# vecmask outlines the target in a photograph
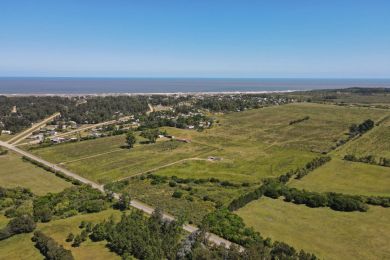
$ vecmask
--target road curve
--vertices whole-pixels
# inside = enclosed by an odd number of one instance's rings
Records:
[[[72,172],[59,166],[42,159],[26,151],[20,149],[16,147],[11,144],[1,141],[0,140],[0,145],[12,151],[39,162],[47,166],[52,168],[57,171],[59,171],[68,176],[80,181],[85,184],[91,185],[92,187],[101,191],[101,192],[105,192],[103,185],[101,185],[78,175],[78,174]],[[233,244],[227,240],[212,233],[207,233],[208,240],[213,243],[217,245],[223,244],[228,248]],[[148,214],[153,214],[154,208],[147,205],[137,200],[132,200],[130,203],[132,207],[136,208]],[[191,233],[198,230],[197,226],[186,224],[182,226],[184,230]],[[174,220],[174,217],[168,214],[164,213],[162,218],[169,220]],[[115,198],[119,199],[120,195],[116,193],[113,193]],[[241,246],[239,250],[244,250]]]

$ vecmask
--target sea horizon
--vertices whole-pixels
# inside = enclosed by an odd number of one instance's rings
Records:
[[[99,95],[122,94],[151,94],[202,93],[208,94],[221,93],[259,93],[278,92],[301,91],[327,89],[338,89],[358,87],[365,88],[390,88],[390,78],[250,78],[202,77],[0,77],[0,95]]]

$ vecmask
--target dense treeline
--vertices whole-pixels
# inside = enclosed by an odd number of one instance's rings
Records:
[[[213,112],[221,112],[242,111],[248,109],[259,108],[266,105],[271,105],[275,104],[278,105],[288,103],[292,100],[281,95],[273,95],[259,94],[255,95],[245,94],[239,94],[237,95],[215,95],[205,96],[201,99],[197,99],[193,106],[193,107],[198,108],[206,109]]]
[[[356,124],[352,124],[349,129],[349,132],[350,136],[355,136],[363,134],[368,131],[372,129],[373,128],[375,124],[373,123],[375,122],[370,119],[367,119],[362,123],[358,125]]]
[[[292,202],[296,204],[304,204],[309,207],[324,207],[328,206],[334,210],[343,211],[366,211],[367,207],[360,198],[359,196],[349,196],[341,194],[329,193],[324,194],[315,192],[310,192],[303,190],[298,190],[294,188],[290,188],[284,185],[277,181],[273,180],[269,180],[264,186],[263,191],[263,195],[271,198],[276,199],[283,195],[286,202]]]
[[[212,123],[213,123],[213,119],[200,113],[192,113],[192,111],[197,111],[194,109],[187,109],[190,111],[185,111],[174,109],[176,110],[161,111],[153,112],[148,115],[144,115],[139,117],[139,119],[142,123],[140,129],[149,128],[153,128],[162,127],[166,126],[179,128],[184,129],[192,126],[196,129],[202,129],[207,127],[211,127]],[[193,114],[180,115],[185,112],[190,114],[190,112]],[[210,124],[206,125],[206,123],[207,122]]]
[[[332,157],[328,156],[321,156],[323,157],[318,157],[307,163],[305,167],[298,169],[293,173],[296,174],[296,179],[300,179],[305,176],[312,171],[330,161]]]
[[[29,127],[34,122],[36,122],[57,112],[60,112],[64,120],[71,120],[81,124],[86,123],[96,123],[113,119],[115,116],[143,113],[148,110],[147,97],[143,96],[118,96],[96,97],[37,97],[33,96],[17,97],[10,97],[0,96],[0,122],[2,122],[3,128],[14,132],[18,132],[25,128]],[[11,113],[13,106],[16,106],[17,112]]]
[[[87,185],[83,185],[81,186],[76,186],[68,188],[61,192],[56,194],[50,193],[44,196],[38,197],[33,201],[33,216],[36,221],[46,222],[50,221],[54,217],[65,218],[81,213],[87,213],[98,212],[108,208],[110,204],[107,197],[99,191]]]
[[[371,155],[368,155],[360,157],[355,156],[355,155],[348,154],[344,156],[344,160],[355,162],[360,162],[365,163],[382,166],[386,167],[390,167],[390,158],[379,157],[381,158],[377,159],[375,156]]]
[[[310,117],[308,116],[306,116],[300,119],[294,120],[289,122],[289,125],[291,125],[299,123],[310,119]]]
[[[163,219],[161,211],[157,210],[148,218],[140,211],[134,210],[127,214],[123,214],[120,221],[116,223],[111,219],[108,221],[96,224],[92,229],[90,237],[93,241],[98,241],[107,240],[110,249],[123,257],[123,259],[130,259],[130,255],[140,259],[175,259],[176,254],[179,247],[182,234],[182,222],[178,221],[168,221]]]
[[[246,194],[245,194],[234,200],[229,204],[228,208],[231,212],[244,206],[250,202],[258,199],[264,196],[276,199],[283,196],[285,201],[297,204],[303,204],[309,207],[328,207],[337,211],[360,211],[364,212],[368,210],[367,204],[386,207],[390,207],[390,197],[370,196],[349,195],[331,192],[325,193],[311,192],[294,188],[287,187],[284,182],[279,179],[270,179],[264,180],[264,184],[255,190]]]
[[[0,127],[14,132],[18,132],[36,122],[56,112],[60,112],[63,120],[69,121],[70,120],[80,124],[91,123],[98,123],[104,121],[111,120],[120,116],[133,114],[139,116],[143,114],[149,110],[148,102],[155,105],[161,105],[173,107],[171,111],[163,111],[150,113],[150,115],[142,118],[148,128],[155,128],[161,126],[172,126],[184,128],[193,124],[196,128],[203,129],[201,122],[210,122],[211,119],[199,114],[198,111],[206,109],[213,112],[219,112],[242,111],[248,109],[257,108],[269,105],[278,105],[292,102],[292,99],[279,95],[244,95],[238,94],[236,95],[217,95],[195,96],[160,96],[156,95],[152,96],[107,96],[103,97],[99,96],[73,97],[37,97],[33,96],[15,97],[10,97],[0,96]],[[173,121],[170,117],[181,113],[186,114],[193,114],[190,116],[182,116]],[[16,112],[11,112],[14,106],[16,107]]]
[[[31,216],[27,215],[22,215],[24,216],[19,216],[10,220],[6,227],[0,230],[0,240],[3,240],[8,238],[14,235],[24,233],[29,233],[33,231],[36,227],[36,224]]]
[[[55,240],[41,232],[42,231],[36,231],[33,236],[32,241],[35,242],[35,246],[47,260],[73,260],[74,258],[70,250],[63,248],[63,246],[58,244]]]
[[[220,236],[245,247],[246,249],[235,259],[308,259],[317,259],[315,255],[307,253],[302,250],[298,253],[294,248],[282,242],[275,241],[273,244],[269,238],[265,239],[257,232],[256,232],[251,228],[246,227],[242,218],[225,208],[221,208],[207,215],[206,215],[202,223],[203,227]]]

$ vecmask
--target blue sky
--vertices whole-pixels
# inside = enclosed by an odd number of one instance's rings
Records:
[[[272,0],[264,1],[176,0],[140,1],[122,0],[82,0],[42,1],[0,0],[0,76],[67,76],[132,77],[345,77],[369,77],[390,78],[390,0]]]

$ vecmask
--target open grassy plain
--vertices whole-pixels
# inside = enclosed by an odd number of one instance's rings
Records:
[[[71,243],[65,241],[67,235],[71,232],[78,235],[81,231],[78,227],[82,220],[95,223],[100,222],[108,218],[112,215],[119,220],[121,212],[114,210],[107,210],[102,212],[91,214],[80,215],[65,219],[57,220],[46,223],[40,223],[36,230],[40,230],[51,237],[57,242],[66,248],[71,250],[73,255],[76,260],[81,259],[99,259],[103,260],[108,259],[120,259],[120,257],[108,249],[105,242],[93,242],[89,239],[81,244],[79,248],[71,247]],[[23,259],[30,260],[41,259],[44,257],[40,254],[39,250],[34,247],[34,243],[31,241],[32,233],[28,234],[24,234],[16,235],[6,240],[0,241],[0,259]]]
[[[390,208],[374,207],[370,207],[368,212],[342,212],[334,211],[328,208],[310,208],[303,205],[298,205],[268,198],[261,198],[261,199],[250,203],[236,213],[243,218],[246,224],[253,227],[260,232],[265,237],[270,237],[274,240],[283,241],[290,244],[296,248],[312,252],[322,259],[390,259],[390,253],[389,243],[390,239]]]
[[[309,191],[324,192],[337,192],[347,194],[374,196],[390,196],[390,168],[362,163],[345,161],[334,157],[332,160],[323,166],[315,170],[300,180],[292,180],[288,185],[300,189],[304,189]]]
[[[216,148],[212,155],[223,158],[223,160],[213,163],[198,161],[186,162],[162,169],[157,172],[158,175],[202,178],[207,177],[213,177],[230,180],[257,182],[266,177],[273,177],[283,174],[289,170],[301,167],[313,158],[318,156],[318,152],[329,151],[339,139],[345,139],[349,126],[353,123],[360,123],[369,118],[379,120],[383,115],[380,109],[358,108],[347,108],[339,106],[303,103],[269,107],[237,113],[232,113],[217,117],[217,122],[214,128],[200,132],[177,129],[165,128],[169,133],[178,137],[191,139],[193,143],[207,144]],[[309,115],[309,120],[290,125],[290,121],[299,119]]]
[[[62,179],[55,176],[55,175],[29,163],[30,162],[24,162],[20,156],[10,152],[6,155],[0,156],[0,186],[10,188],[18,186],[28,188],[34,193],[38,195],[43,195],[49,192],[59,192],[66,188],[71,186],[71,183],[67,182]]]

